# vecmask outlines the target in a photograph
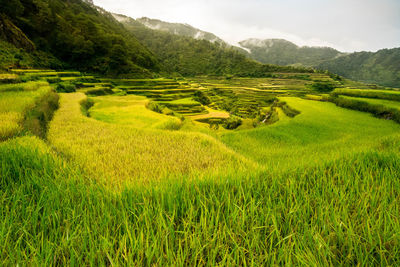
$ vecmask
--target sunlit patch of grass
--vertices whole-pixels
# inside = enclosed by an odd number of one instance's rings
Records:
[[[129,95],[131,96],[109,96],[93,98],[95,105],[91,108],[89,113],[91,117],[101,121],[123,125],[129,125],[138,128],[153,128],[162,129],[164,125],[170,125],[174,124],[177,126],[181,125],[181,120],[175,117],[169,116],[154,112],[145,107],[149,101],[147,98],[140,96]]]
[[[41,96],[45,95],[47,93],[52,90],[50,86],[46,86],[34,91],[26,91],[10,92],[6,92],[0,93],[0,113],[7,112],[23,112],[27,109],[31,108],[34,104],[36,99]]]
[[[200,103],[196,101],[191,98],[181,98],[183,99],[178,99],[173,101],[169,101],[170,104],[180,105],[178,104],[187,105],[197,105]]]
[[[22,83],[10,84],[6,84],[0,85],[0,93],[4,92],[21,91],[35,91],[44,86],[48,86],[48,83],[46,82],[41,81],[35,82],[36,81],[32,81],[30,82]]]
[[[38,69],[11,69],[11,71],[18,74],[29,73],[38,73],[42,72],[46,73],[50,72],[52,73],[56,71],[54,70]]]
[[[16,81],[17,81],[19,76],[15,74],[7,73],[0,73],[0,83],[12,83]]]

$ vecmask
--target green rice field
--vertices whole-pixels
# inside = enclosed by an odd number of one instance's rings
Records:
[[[0,266],[48,266],[57,265],[90,266],[364,266],[399,266],[400,259],[400,125],[396,118],[399,107],[396,90],[374,90],[363,84],[347,80],[337,81],[322,73],[293,74],[275,73],[272,78],[232,78],[200,77],[173,79],[111,79],[93,76],[73,71],[33,70],[16,69],[0,77],[0,124]],[[332,92],[321,92],[312,87],[315,82],[329,82],[338,87]]]

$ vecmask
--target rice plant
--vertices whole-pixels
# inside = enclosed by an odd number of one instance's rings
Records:
[[[279,102],[259,107],[262,112],[273,112],[280,119],[269,125],[250,126],[252,119],[246,118],[237,130],[211,130],[194,119],[227,119],[232,115],[226,110],[204,107],[209,113],[188,117],[184,120],[151,111],[146,106],[151,99],[138,95],[88,97],[83,93],[61,94],[60,106],[50,124],[48,134],[39,138],[25,132],[24,126],[29,114],[40,112],[50,114],[48,105],[59,102],[57,96],[46,82],[34,90],[0,90],[0,157],[0,266],[18,265],[135,266],[266,266],[275,265],[348,266],[369,265],[396,266],[400,264],[400,202],[398,196],[400,192],[400,125],[392,121],[378,119],[367,113],[341,108],[332,103],[319,101],[327,98],[320,95],[311,97],[306,91],[307,83],[330,78],[323,74],[287,77],[282,73],[270,79],[240,79],[218,80],[196,77],[199,89],[218,84],[222,94],[209,96],[212,102],[227,100],[240,101],[242,107],[260,101],[258,90],[272,95]],[[166,93],[170,99],[163,101],[178,105],[198,105],[190,97],[176,93]],[[148,86],[176,80],[120,80],[126,87],[136,83]],[[389,108],[395,108],[393,101],[362,98],[367,101],[378,101]],[[43,97],[50,101],[38,104]],[[119,80],[108,81],[118,86]]]

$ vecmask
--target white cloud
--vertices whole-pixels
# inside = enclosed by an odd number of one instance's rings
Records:
[[[141,0],[94,0],[95,4],[101,6],[110,11],[121,13],[136,18],[145,16],[171,22],[188,23],[195,27],[214,33],[229,42],[234,43],[249,38],[277,38],[286,39],[299,45],[320,46],[330,46],[343,51],[370,50],[376,50],[387,47],[400,47],[400,21],[397,17],[400,13],[400,1],[396,0],[292,0],[249,0],[245,1],[237,0]]]

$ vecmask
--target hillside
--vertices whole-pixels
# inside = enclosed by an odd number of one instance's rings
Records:
[[[372,52],[359,52],[339,57],[335,59],[324,62],[315,67],[322,69],[325,69],[351,79],[372,83],[377,83],[385,86],[396,87],[400,87],[400,48],[395,48],[393,49],[386,49],[380,50],[374,53]]]
[[[306,46],[300,47],[293,43],[282,39],[268,39],[264,40],[256,39],[248,39],[240,42],[241,46],[249,50],[252,58],[260,62],[267,64],[290,65],[301,65],[311,67],[313,67],[327,60],[333,59],[343,54],[335,49],[327,47],[308,47]]]
[[[203,31],[192,26],[188,24],[176,23],[172,23],[159,20],[155,19],[151,19],[146,17],[136,19],[136,21],[140,23],[150,29],[167,32],[171,34],[176,35],[188,37],[198,40],[204,40],[208,41],[212,43],[217,43],[223,46],[223,47],[232,49],[248,57],[250,56],[247,50],[241,47],[232,45],[226,42],[214,34],[209,32]],[[113,14],[116,19],[122,22],[126,21],[128,17],[121,15]]]
[[[1,0],[0,4],[2,8],[0,38],[4,41],[11,43],[14,47],[21,48],[32,55],[36,51],[57,58],[65,67],[111,75],[121,75],[133,73],[140,76],[147,75],[158,69],[157,61],[150,51],[143,45],[108,13],[103,10],[94,7],[91,3],[78,0],[65,1],[57,0],[48,1],[44,0]],[[13,50],[11,46],[7,51],[2,51],[1,57],[6,58],[6,53],[11,54]],[[11,59],[7,64],[16,65],[22,63]],[[34,60],[33,66],[41,65],[40,60]]]
[[[293,68],[293,67],[262,64],[248,58],[242,53],[235,48],[219,42],[213,43],[206,40],[198,40],[190,37],[174,34],[161,30],[154,30],[147,27],[135,20],[126,16],[114,14],[115,17],[132,33],[157,56],[162,66],[161,67],[164,73],[174,73],[186,76],[207,75],[230,75],[254,77],[261,77],[271,75],[271,72],[311,72],[314,70],[303,68]]]

